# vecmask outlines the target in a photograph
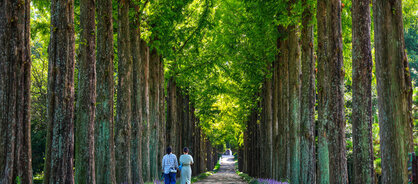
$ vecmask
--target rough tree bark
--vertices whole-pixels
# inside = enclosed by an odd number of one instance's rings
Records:
[[[289,61],[288,63],[289,55],[288,45],[289,43],[288,34],[288,30],[280,26],[278,26],[279,32],[283,34],[277,39],[277,47],[279,48],[278,59],[278,65],[279,69],[278,74],[279,79],[278,86],[278,99],[279,103],[278,122],[278,127],[280,127],[278,133],[278,146],[280,149],[275,151],[282,153],[278,155],[278,160],[279,160],[277,172],[278,172],[278,179],[283,181],[289,178],[290,170],[289,160],[290,161],[288,145],[289,141],[288,133],[289,131],[289,99],[288,101],[289,93]]]
[[[150,86],[149,91],[150,97],[149,101],[150,101],[150,143],[149,149],[150,153],[150,174],[152,179],[155,179],[159,177],[158,156],[158,134],[159,130],[158,113],[158,76],[157,74],[159,58],[158,54],[155,48],[150,51],[149,71],[150,75]]]
[[[80,44],[79,75],[79,83],[76,111],[76,132],[75,156],[76,160],[75,167],[75,182],[81,184],[86,184],[95,183],[95,176],[94,131],[96,97],[96,66],[95,43],[96,38],[95,35],[95,0],[80,0],[80,22],[81,30],[80,39],[82,44]]]
[[[95,159],[96,183],[111,184],[116,183],[115,172],[114,136],[114,80],[113,71],[114,73],[113,60],[114,55],[113,46],[113,35],[112,0],[97,0],[97,68],[96,66],[97,76],[100,80],[97,80],[96,89],[97,94],[96,103],[95,138]]]
[[[168,145],[172,147],[173,150],[177,150],[176,141],[176,135],[178,127],[177,124],[178,117],[177,116],[177,99],[178,95],[177,90],[177,86],[175,80],[173,76],[171,76],[167,84],[168,97],[167,104],[167,113],[168,111],[167,120],[167,137]]]
[[[141,107],[142,101],[142,96],[140,83],[142,70],[140,70],[140,53],[140,45],[141,41],[140,36],[139,21],[138,12],[131,26],[130,35],[131,33],[131,50],[133,66],[133,76],[132,99],[132,114],[131,129],[132,127],[131,136],[131,162],[132,182],[135,184],[139,184],[143,183],[142,174],[142,111]]]
[[[327,42],[326,5],[326,0],[317,0],[317,15],[318,37],[318,50],[317,71],[318,91],[317,89],[318,97],[318,129],[317,160],[317,183],[322,184],[326,184],[330,183],[329,178],[329,159],[328,140],[328,136],[326,130],[327,122],[327,118],[328,114],[326,114],[327,110],[326,101],[329,95],[327,90],[328,86],[327,78],[326,73],[327,48],[328,40]]]
[[[278,128],[279,130],[278,123],[278,113],[279,109],[278,94],[279,91],[278,86],[278,69],[279,71],[278,64],[278,57],[276,54],[276,57],[272,64],[272,116],[272,166],[272,174],[271,178],[278,180],[278,173],[277,171],[279,166],[278,163],[278,154],[276,151],[280,149],[278,143]],[[244,149],[244,157],[246,153]],[[244,164],[244,169],[245,167],[245,162]],[[244,140],[245,142],[245,138],[244,136]]]
[[[314,129],[315,121],[315,71],[314,50],[313,46],[314,38],[314,24],[311,17],[314,15],[313,8],[313,4],[306,0],[302,0],[302,7],[304,7],[302,17],[302,29],[301,33],[302,43],[302,55],[301,62],[302,68],[301,101],[301,109],[300,144],[300,183],[315,183],[316,169],[315,160],[315,127]]]
[[[74,183],[73,159],[74,149],[74,73],[75,61],[74,12],[74,4],[73,0],[51,0],[51,32],[50,41],[48,51],[49,56],[48,75],[48,107],[47,111],[48,117],[47,143],[46,150],[44,184],[55,183]]]
[[[329,96],[326,100],[327,108],[325,113],[328,114],[327,132],[328,136],[329,162],[330,183],[340,184],[344,183],[348,183],[347,164],[346,153],[345,126],[344,103],[344,76],[342,46],[341,9],[341,0],[326,0],[327,37],[328,41],[327,46],[327,52],[326,75],[325,82],[329,84],[329,88],[327,88]]]
[[[159,62],[159,73],[158,71],[159,77],[159,81],[158,85],[159,89],[159,96],[158,100],[159,106],[158,112],[159,110],[159,124],[160,128],[159,135],[159,150],[158,155],[159,155],[157,168],[158,167],[162,165],[162,159],[164,155],[166,146],[166,133],[165,110],[165,92],[164,69],[164,65],[163,60],[160,55]]]
[[[273,154],[273,142],[272,138],[273,132],[272,123],[273,119],[272,104],[272,79],[266,77],[265,86],[265,91],[264,102],[265,111],[264,109],[265,114],[264,117],[265,117],[264,121],[265,125],[264,126],[265,136],[265,142],[263,143],[266,149],[263,152],[265,153],[265,157],[263,157],[263,160],[265,168],[263,169],[265,173],[264,173],[266,178],[271,178],[272,176]],[[271,68],[272,68],[270,63],[268,63],[267,66],[267,71],[271,73]]]
[[[413,129],[411,110],[412,96],[411,81],[408,63],[405,48],[403,29],[402,10],[402,0],[396,0],[384,1],[382,0],[373,0],[373,6],[375,45],[375,52],[378,99],[379,119],[380,131],[382,167],[382,183],[408,183],[408,168],[407,170],[408,152],[413,152],[412,127]]]
[[[301,70],[300,55],[300,51],[298,31],[298,26],[288,26],[289,34],[289,38],[288,36],[289,44],[289,57],[288,61],[289,71],[289,103],[289,117],[290,151],[290,181],[295,184],[299,183],[300,167],[300,120],[301,122],[300,115],[301,111],[300,110],[300,74]]]
[[[150,123],[149,110],[149,48],[144,40],[141,40],[140,45],[140,72],[141,78],[140,82],[142,98],[142,103],[141,107],[142,115],[142,149],[142,175],[144,181],[151,181],[150,172],[150,161],[149,163],[150,157],[149,146],[150,141],[149,137],[150,133],[150,128],[149,121]]]
[[[30,35],[30,0],[10,1],[5,0],[0,5],[0,43],[0,138],[0,183],[9,184],[20,182],[31,184],[32,180],[31,149],[30,94],[31,78]]]
[[[371,98],[372,68],[371,44],[370,39],[370,26],[371,22],[370,13],[370,0],[352,0],[352,28],[353,48],[352,52],[353,58],[352,65],[353,69],[352,74],[353,110],[352,115],[353,137],[354,175],[353,181],[357,184],[368,183],[374,183],[373,156],[372,131],[372,102]]]
[[[116,183],[132,183],[130,156],[131,146],[131,128],[132,110],[131,106],[132,78],[132,62],[130,44],[129,9],[130,0],[120,0],[118,3],[118,59],[119,57],[118,66],[118,78],[117,105],[116,132],[115,139],[116,149],[115,147],[116,171]]]

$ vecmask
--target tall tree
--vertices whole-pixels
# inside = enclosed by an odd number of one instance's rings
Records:
[[[115,172],[114,134],[114,78],[113,74],[114,70],[113,63],[113,35],[112,0],[97,0],[97,67],[96,69],[98,78],[96,91],[97,91],[96,107],[95,138],[95,161],[96,183],[111,184],[116,183]]]
[[[177,85],[174,76],[172,76],[168,79],[167,84],[167,113],[167,144],[173,148],[173,150],[178,150],[178,146],[176,144],[176,140],[178,129],[177,123],[178,119],[177,108],[177,98],[179,93],[177,91]]]
[[[48,84],[48,111],[47,109],[48,118],[47,143],[46,150],[44,184],[54,183],[74,183],[73,159],[74,151],[74,83],[75,51],[74,16],[74,0],[51,0],[51,7],[51,22],[51,30],[49,47]]]
[[[396,0],[388,1],[380,0],[373,0],[373,7],[375,44],[375,54],[379,117],[381,147],[382,169],[382,183],[408,183],[408,170],[407,168],[408,152],[413,152],[411,103],[412,101],[412,94],[410,73],[405,49],[402,14],[402,0]]]
[[[301,122],[300,115],[301,111],[300,110],[300,73],[301,71],[299,37],[298,34],[299,30],[297,26],[293,25],[288,27],[289,33],[288,41],[289,53],[288,65],[289,67],[289,103],[289,120],[290,150],[290,181],[295,184],[299,183],[300,167],[300,120]]]
[[[118,66],[118,80],[117,103],[117,110],[115,143],[116,145],[115,151],[116,167],[116,183],[132,183],[131,172],[131,163],[130,159],[131,145],[131,130],[132,110],[131,106],[132,78],[132,62],[130,42],[129,8],[130,2],[129,0],[120,0],[118,3],[118,59],[119,57]]]
[[[365,183],[374,183],[373,156],[372,131],[372,102],[371,98],[372,68],[371,44],[370,39],[370,26],[371,22],[370,13],[370,0],[352,0],[352,29],[353,47],[352,54],[353,58],[352,65],[353,69],[352,78],[353,106],[352,111],[353,141],[354,171],[353,181],[358,184]]]
[[[142,100],[141,108],[142,116],[142,137],[143,135],[142,144],[142,175],[144,181],[151,181],[150,172],[150,154],[149,149],[150,137],[149,139],[150,132],[150,128],[149,119],[150,121],[149,112],[150,112],[149,107],[149,48],[144,40],[141,40],[140,45],[140,71],[144,71],[140,73],[141,77],[140,84],[141,88]]]
[[[130,31],[131,37],[131,51],[134,71],[133,69],[133,78],[132,101],[132,118],[131,125],[132,129],[131,140],[131,162],[132,182],[136,184],[139,183],[143,183],[142,174],[142,111],[141,107],[142,101],[142,96],[140,83],[141,77],[140,73],[144,71],[140,70],[140,41],[141,43],[140,35],[140,31],[139,27],[140,19],[139,12],[135,12],[135,15],[131,25]],[[134,5],[135,10],[139,8]]]
[[[80,0],[80,20],[81,30],[80,39],[82,44],[80,44],[79,75],[78,86],[79,84],[76,111],[77,111],[76,118],[76,141],[75,148],[76,154],[75,177],[76,183],[83,184],[95,183],[95,173],[94,134],[96,95],[96,66],[95,39],[96,41],[95,32],[95,0]]]
[[[314,129],[315,121],[315,71],[314,50],[313,46],[314,38],[314,24],[312,18],[314,14],[313,10],[314,10],[312,2],[307,0],[302,0],[302,7],[304,7],[302,15],[302,29],[301,34],[302,44],[301,63],[302,67],[301,100],[301,112],[300,116],[301,120],[300,133],[300,179],[300,183],[315,183],[316,170],[315,147],[315,127]]]
[[[263,116],[262,114],[263,119],[261,124],[262,128],[265,132],[265,136],[262,136],[263,140],[261,145],[265,148],[263,152],[262,153],[262,157],[263,159],[261,164],[263,167],[261,168],[262,176],[268,178],[272,176],[272,172],[273,148],[272,136],[273,132],[272,125],[272,114],[273,116],[272,107],[272,79],[268,76],[271,71],[271,63],[267,63],[267,74],[264,82],[263,95],[263,112],[262,110]]]
[[[282,26],[278,26],[278,32],[281,34],[277,41],[277,45],[279,52],[277,57],[279,70],[278,73],[279,80],[278,84],[278,100],[279,104],[278,125],[280,127],[278,134],[279,135],[278,142],[280,150],[276,150],[282,154],[278,154],[279,166],[277,171],[279,180],[283,180],[287,179],[290,173],[289,156],[289,151],[288,146],[289,136],[288,131],[289,133],[289,102],[288,98],[289,92],[289,64],[288,60],[289,53],[288,46],[289,40],[287,39],[288,35],[288,30]]]
[[[272,84],[273,88],[272,107],[273,114],[272,121],[272,131],[273,129],[272,135],[273,151],[272,160],[273,158],[272,177],[270,178],[276,179],[280,178],[277,176],[279,175],[278,171],[280,166],[279,164],[278,155],[280,155],[276,152],[282,148],[279,147],[279,143],[278,140],[280,135],[279,134],[279,84],[278,86],[279,78],[279,69],[278,56],[276,53],[275,61],[273,61],[273,75]],[[249,163],[245,163],[250,161],[245,157],[249,157],[247,156],[250,152],[245,149],[244,150],[244,160],[245,158],[243,172],[244,172],[248,173],[248,169]],[[244,147],[249,147],[248,143],[250,142],[249,137],[250,139],[250,135],[247,135],[248,130],[244,135]],[[249,126],[248,124],[252,123],[251,120],[251,116],[253,115],[249,115],[249,120],[247,124],[247,130]]]
[[[0,57],[0,183],[9,184],[20,182],[31,184],[32,182],[31,130],[30,111],[31,64],[29,34],[30,36],[30,0],[13,1],[5,0],[0,5],[0,43],[0,53],[2,53]]]
[[[325,99],[327,108],[325,110],[326,118],[328,119],[327,126],[329,157],[329,163],[330,183],[340,184],[343,183],[348,183],[348,175],[347,170],[345,130],[344,99],[344,76],[342,46],[341,8],[341,0],[327,0],[326,5],[327,53],[327,57],[325,69],[325,81],[323,82],[329,83],[326,89],[329,96]]]
[[[318,70],[317,74],[318,90],[317,89],[318,97],[318,126],[317,163],[318,170],[317,173],[317,183],[324,184],[330,183],[329,178],[329,159],[328,140],[328,136],[326,130],[327,122],[326,105],[326,101],[329,95],[327,90],[328,86],[328,82],[326,82],[326,70],[327,50],[328,44],[327,40],[326,7],[326,0],[317,0],[317,13],[318,39],[318,57],[317,64]]]
[[[150,143],[149,147],[150,153],[150,174],[152,179],[158,178],[159,173],[158,160],[157,161],[158,155],[158,141],[159,143],[158,137],[159,133],[158,110],[159,110],[158,105],[158,90],[159,92],[158,85],[158,70],[159,56],[155,48],[150,51],[149,72],[150,70],[150,86],[149,91],[150,97],[149,101],[150,103],[149,108],[150,106]]]
[[[157,167],[161,165],[163,156],[164,156],[166,144],[166,136],[165,131],[166,133],[165,110],[165,88],[164,83],[165,85],[164,74],[164,63],[162,57],[160,56],[159,62],[159,66],[158,71],[159,69],[158,75],[159,73],[159,81],[158,85],[159,89],[158,101],[159,105],[158,104],[159,118],[159,124],[160,128],[159,135],[159,146],[158,159],[158,163]],[[186,124],[189,122],[185,122]]]

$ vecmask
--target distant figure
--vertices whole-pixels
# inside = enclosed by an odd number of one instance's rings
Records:
[[[183,150],[183,155],[181,155],[179,159],[180,163],[182,166],[181,170],[181,174],[180,183],[183,184],[191,184],[191,175],[192,173],[191,166],[194,162],[192,156],[188,154],[189,152],[189,150],[186,146]]]
[[[178,167],[178,163],[176,155],[172,154],[172,149],[171,147],[167,147],[166,152],[168,153],[163,157],[162,162],[162,167],[164,174],[164,183],[167,184],[176,184],[176,175]]]

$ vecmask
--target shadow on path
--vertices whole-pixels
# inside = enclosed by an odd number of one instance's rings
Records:
[[[197,182],[195,183],[198,184],[245,184],[244,180],[239,176],[236,174],[235,169],[235,164],[234,157],[232,156],[222,156],[221,161],[220,167],[218,171],[218,172],[204,179]]]

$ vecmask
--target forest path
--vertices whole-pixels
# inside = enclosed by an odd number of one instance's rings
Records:
[[[243,184],[247,183],[235,172],[235,164],[234,157],[232,156],[222,156],[219,170],[215,174],[208,176],[208,177],[197,182],[194,183],[196,184]]]

